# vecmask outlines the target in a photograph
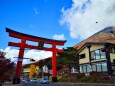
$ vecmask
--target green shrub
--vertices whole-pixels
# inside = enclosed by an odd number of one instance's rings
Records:
[[[89,82],[90,80],[90,78],[88,77],[83,77],[82,79],[81,77],[79,81],[82,82]]]
[[[76,77],[77,79],[81,79],[81,78],[85,77],[85,75],[81,73],[77,74]]]
[[[79,80],[80,77],[81,79],[81,75],[73,74],[64,74],[63,76],[59,78],[59,82],[60,81],[73,82],[78,82]],[[77,78],[77,76],[78,76],[78,77]]]
[[[80,74],[63,74],[59,79],[59,81],[66,82],[87,82],[92,83],[103,82],[103,80],[102,76],[97,74],[98,73],[94,73],[87,77],[83,75],[85,74],[78,73]]]

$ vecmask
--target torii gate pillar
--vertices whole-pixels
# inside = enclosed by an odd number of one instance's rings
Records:
[[[15,31],[8,28],[6,28],[6,32],[10,33],[9,34],[9,36],[16,38],[21,39],[21,40],[20,44],[19,42],[17,43],[11,42],[10,41],[8,45],[11,46],[19,47],[20,49],[19,53],[18,57],[19,55],[18,59],[23,59],[24,52],[24,49],[28,48],[31,49],[44,50],[53,52],[52,53],[52,80],[53,82],[57,82],[57,68],[56,64],[57,66],[56,59],[56,53],[59,52],[63,52],[63,49],[58,49],[57,50],[56,45],[61,45],[59,46],[65,45],[63,44],[67,41],[65,40],[55,40],[39,37],[38,37],[26,34]],[[20,82],[20,75],[22,66],[22,62],[23,60],[21,62],[21,60],[17,62],[16,72],[14,76],[13,83],[15,84],[19,84]],[[29,41],[37,42],[38,44],[38,46],[35,46],[26,44],[26,41],[30,40]],[[52,46],[51,48],[44,47],[44,43],[49,44],[53,45]]]
[[[52,65],[53,63],[52,70],[52,81],[57,82],[57,71],[56,66],[57,68],[56,63],[57,65],[56,61],[57,63],[56,58],[56,45],[54,43],[53,48],[52,57],[53,55],[52,60]]]

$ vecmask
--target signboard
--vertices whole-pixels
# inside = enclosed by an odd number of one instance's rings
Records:
[[[44,44],[43,40],[40,40],[38,45],[38,49],[42,49],[44,45]]]

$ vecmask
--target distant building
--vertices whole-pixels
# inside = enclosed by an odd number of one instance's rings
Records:
[[[110,32],[113,31],[114,33],[115,29],[115,28],[111,27],[106,27],[108,28],[105,28],[97,33],[93,35],[79,43],[74,46],[74,48],[77,48],[78,50],[79,51],[75,54],[79,56],[80,74],[81,73],[97,72],[99,72],[103,74],[108,75],[115,74],[115,69],[113,63],[114,58],[115,60],[115,34]],[[111,33],[108,33],[109,32]]]
[[[78,73],[77,70],[77,68],[76,70],[73,66],[71,69],[71,73]]]
[[[43,71],[44,73],[48,73],[48,68],[45,64],[43,67]]]
[[[26,64],[28,65],[24,65],[26,66],[24,67],[22,72],[22,76],[28,78],[33,78],[38,76],[39,68],[40,67],[33,64]]]

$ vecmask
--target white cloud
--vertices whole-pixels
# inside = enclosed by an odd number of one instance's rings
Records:
[[[55,34],[53,37],[53,39],[60,40],[65,40],[64,34],[60,34],[60,35]]]
[[[41,59],[47,58],[52,56],[52,53],[48,51],[42,51],[32,50],[28,50],[28,51],[24,53],[24,58],[31,58],[35,60],[35,61],[39,61]],[[11,61],[16,63],[18,59],[13,57],[18,57],[19,51],[20,50],[12,49],[9,47],[8,47],[4,50],[2,51],[6,52],[6,58],[11,58]],[[23,62],[23,64],[26,64],[31,63],[29,59],[24,59]]]
[[[34,11],[37,16],[39,13],[38,9],[36,8],[34,8]]]
[[[13,49],[12,49],[9,47],[8,47],[3,51],[6,52],[6,58],[11,59],[11,61],[16,63],[17,60],[18,59],[13,57],[18,57],[19,50]]]
[[[42,59],[47,58],[52,56],[52,52],[48,51],[39,51],[39,52],[36,50],[29,50],[29,51],[25,53],[24,57],[27,58],[32,58],[37,61],[41,60]],[[24,60],[23,63],[26,64],[27,60]]]
[[[111,26],[115,26],[115,10],[114,12],[115,6],[115,0],[73,0],[73,3],[71,8],[66,9],[62,8],[62,13],[60,21],[60,24],[64,24],[68,26],[69,27],[70,35],[73,38],[81,38],[83,39],[88,37],[92,35],[100,30],[105,28],[106,27]],[[96,23],[97,22],[99,23]]]

